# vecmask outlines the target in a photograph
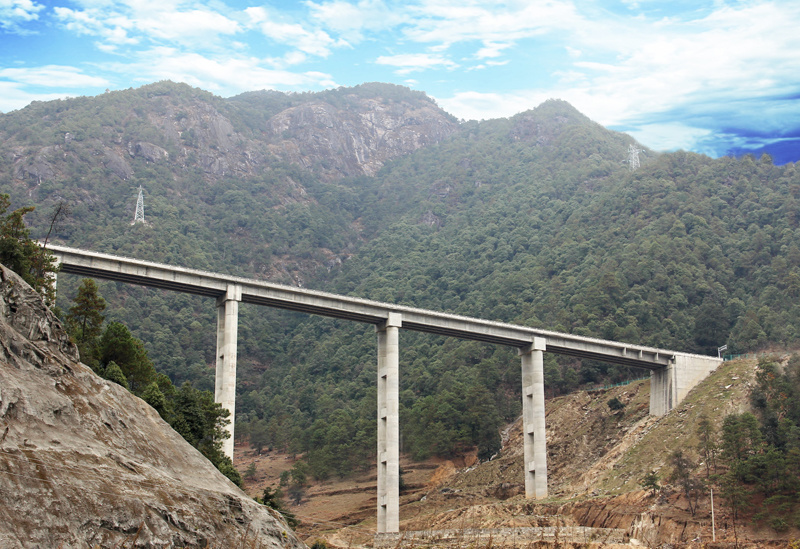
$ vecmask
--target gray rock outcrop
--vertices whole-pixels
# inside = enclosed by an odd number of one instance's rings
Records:
[[[15,274],[0,265],[0,548],[37,547],[238,547],[281,548],[304,547],[278,515],[250,499],[164,422],[153,408],[118,385],[100,378],[79,361],[78,353],[55,316],[43,304],[39,296]]]

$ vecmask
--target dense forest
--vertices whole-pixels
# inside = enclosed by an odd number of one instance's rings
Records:
[[[400,123],[413,124],[411,114],[436,107],[425,95],[395,86],[371,85],[316,94],[255,93],[224,100],[183,85],[164,83],[90,98],[40,103],[0,117],[0,177],[14,207],[37,206],[26,218],[35,236],[44,237],[52,207],[65,202],[72,212],[53,232],[51,242],[293,284],[368,298],[573,333],[706,354],[727,343],[730,353],[795,346],[800,338],[800,232],[798,214],[800,175],[793,164],[776,167],[768,156],[714,159],[686,152],[658,154],[645,149],[635,172],[625,162],[631,137],[603,129],[562,101],[552,100],[509,119],[464,122],[423,147],[388,158],[374,175],[340,172],[335,159],[320,154],[304,165],[288,161],[280,151],[314,147],[303,141],[337,124],[315,120],[308,126],[270,131],[274,118],[302,105],[323,105],[329,113],[364,107],[366,98],[397,114]],[[375,334],[371,326],[242,305],[240,319],[236,433],[259,446],[303,454],[314,476],[342,475],[369,464],[375,451]],[[401,332],[401,380],[402,450],[417,458],[452,454],[477,445],[481,457],[490,457],[499,447],[498,426],[519,415],[519,360],[512,349],[415,333]],[[109,321],[123,321],[144,344],[155,365],[179,388],[187,380],[200,390],[213,388],[215,309],[211,300],[97,281]],[[546,355],[546,391],[552,396],[582,387],[640,377],[645,373],[602,363]],[[59,277],[59,304],[66,312],[81,280]],[[146,224],[131,225],[138,186],[144,187]],[[435,128],[450,127],[453,118],[442,112]],[[260,163],[233,162],[248,155]]]

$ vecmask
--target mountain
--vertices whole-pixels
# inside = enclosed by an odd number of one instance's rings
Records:
[[[304,547],[283,521],[245,495],[166,423],[153,408],[118,385],[98,377],[89,367],[80,363],[77,351],[59,322],[33,290],[14,273],[0,265],[0,344],[3,350],[0,367],[0,547],[117,547],[121,546],[162,547],[228,547],[246,544],[261,547]]]
[[[714,159],[685,152],[658,154],[589,120],[564,101],[551,100],[508,119],[458,123],[421,93],[377,83],[313,94],[252,93],[225,100],[181,84],[161,83],[95,97],[35,104],[0,117],[0,175],[16,206],[38,205],[27,218],[37,236],[46,234],[48,209],[65,199],[74,213],[53,232],[55,242],[191,267],[255,277],[380,300],[599,337],[709,354],[725,343],[733,353],[796,345],[800,336],[799,172],[793,164],[775,167],[768,156]],[[305,455],[315,476],[345,475],[372,459],[374,448],[375,337],[370,327],[243,305],[240,320],[237,434]],[[500,447],[499,426],[519,414],[519,362],[512,349],[403,332],[401,343],[401,407],[405,451],[414,456],[451,455],[476,446],[484,457]],[[215,310],[210,300],[106,283],[99,287],[109,302],[108,320],[123,320],[145,344],[157,367],[178,383],[190,380],[204,390],[213,387]],[[553,396],[582,387],[637,378],[643,373],[601,363],[546,355],[546,390]],[[146,224],[131,225],[139,185],[143,185]],[[67,309],[77,281],[61,277],[59,305]],[[639,169],[627,164],[631,144],[641,150]]]
[[[176,179],[181,171],[189,170],[211,182],[228,175],[252,177],[277,162],[298,164],[320,174],[325,179],[375,174],[386,161],[439,141],[456,131],[457,123],[422,93],[386,84],[366,84],[350,89],[311,94],[287,94],[265,91],[247,93],[225,100],[186,85],[163,82],[134,90],[107,93],[97,97],[31,104],[21,112],[4,116],[2,134],[14,179],[40,181],[69,177],[86,168],[99,166],[107,176],[123,180],[139,180],[141,163],[164,164]]]

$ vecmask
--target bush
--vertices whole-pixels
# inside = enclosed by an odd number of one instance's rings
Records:
[[[616,411],[624,409],[625,405],[625,404],[620,401],[617,397],[614,397],[609,400],[608,400],[607,404],[612,411]]]

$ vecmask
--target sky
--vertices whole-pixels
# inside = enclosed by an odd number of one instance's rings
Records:
[[[609,128],[627,133],[644,145],[658,151],[687,150],[715,156],[769,151],[777,163],[800,160],[800,0],[409,0],[312,0],[293,2],[270,0],[0,0],[0,113],[20,109],[32,101],[99,94],[164,80],[181,81],[224,97],[255,90],[314,91],[371,82],[395,83],[428,93],[446,111],[463,120],[478,120],[512,116],[551,98],[564,99],[593,120]]]

